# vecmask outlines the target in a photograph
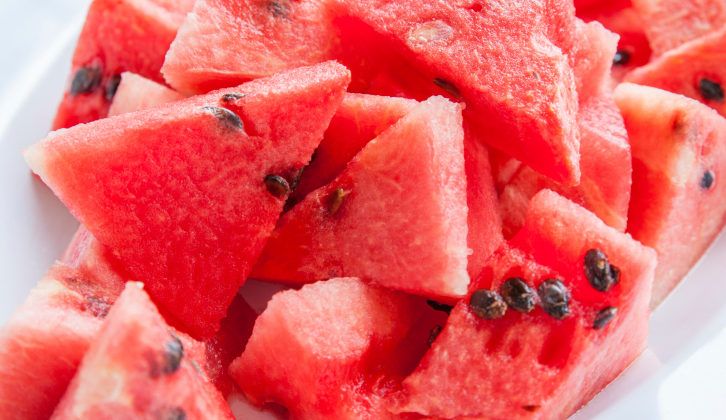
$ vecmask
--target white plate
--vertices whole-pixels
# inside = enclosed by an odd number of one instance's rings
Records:
[[[722,235],[707,256],[676,291],[652,316],[648,350],[628,370],[574,417],[578,419],[694,419],[723,418],[726,411],[726,307],[724,302],[726,290],[726,235]],[[49,266],[62,252],[78,225],[47,188],[30,174],[21,156],[24,148],[45,136],[66,80],[72,47],[80,20],[80,15],[65,33],[56,37],[41,59],[35,61],[21,79],[16,79],[2,99],[0,117],[0,191],[4,198],[0,207],[0,267],[3,271],[3,280],[0,284],[0,325],[4,323]]]

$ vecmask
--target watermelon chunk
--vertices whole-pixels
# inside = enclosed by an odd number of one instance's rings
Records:
[[[524,300],[512,305],[525,310],[538,303],[529,313],[509,308],[499,319],[483,319],[475,313],[482,306],[473,306],[467,298],[456,305],[446,325],[415,372],[404,381],[404,390],[394,411],[446,418],[459,417],[500,418],[565,418],[590,399],[633,361],[646,345],[650,291],[656,259],[653,251],[641,245],[626,235],[606,226],[591,213],[550,191],[542,191],[532,199],[525,226],[513,240],[511,247],[505,246],[490,259],[489,266],[472,286],[472,294],[482,289],[500,290],[502,283],[517,276],[529,287],[526,292],[534,301]],[[619,267],[619,281],[605,292],[596,291],[585,275],[584,258],[590,249],[599,249],[613,266]],[[559,279],[569,294],[568,314],[560,320],[545,312],[536,292],[547,279]],[[560,305],[548,309],[559,316],[565,314]],[[554,290],[548,287],[548,301],[556,302]]]
[[[663,54],[649,64],[630,73],[624,80],[630,82],[655,87],[684,95],[708,105],[719,112],[722,116],[726,116],[726,107],[724,95],[724,83],[726,79],[726,72],[723,67],[722,60],[726,46],[726,27],[718,31],[686,43]]]
[[[420,105],[367,145],[332,183],[313,192],[281,218],[253,272],[252,277],[294,284],[301,284],[332,277],[355,276],[390,287],[432,297],[455,297],[464,295],[469,279],[467,273],[467,228],[466,179],[464,163],[461,107],[441,97],[433,97]]]
[[[185,15],[193,6],[195,0],[94,0],[91,4],[72,61],[70,81],[58,109],[53,125],[54,129],[63,128],[100,119],[106,116],[123,72],[130,71],[159,82],[163,82],[160,71],[165,55]]]
[[[336,63],[328,62],[316,66],[294,70],[224,91],[220,91],[142,112],[127,114],[53,133],[45,140],[28,149],[25,156],[31,166],[100,242],[110,248],[132,278],[143,279],[151,295],[169,317],[194,336],[206,338],[213,336],[226,310],[260,252],[282,209],[290,184],[310,158],[341,99],[349,78],[348,70]]]
[[[572,187],[556,183],[546,178],[524,165],[520,165],[503,186],[500,199],[504,236],[509,238],[516,233],[524,223],[529,200],[542,189],[552,189],[593,212],[607,224],[621,231],[626,229],[632,182],[632,167],[630,147],[622,116],[613,99],[609,95],[593,98],[581,105],[578,122],[582,136],[581,155],[582,178],[580,185]]]
[[[653,291],[652,307],[657,306],[689,271],[726,224],[726,120],[713,111],[693,100],[658,89],[630,84],[621,84],[615,94],[629,133],[633,152],[633,192],[629,215],[628,231],[641,242],[656,249],[660,255]]]
[[[612,88],[611,70],[613,57],[616,53],[618,36],[606,29],[598,22],[585,23],[578,19],[576,27],[578,43],[575,53],[572,57],[572,64],[577,84],[577,88],[580,105],[594,97],[598,97],[611,92]]]
[[[726,20],[726,0],[690,0],[686,2],[677,0],[633,0],[633,5],[642,18],[645,30],[655,55],[660,55],[683,44],[714,32],[721,28]]]
[[[109,115],[114,116],[129,112],[137,111],[149,108],[161,104],[183,99],[183,96],[177,92],[163,85],[131,72],[125,72],[121,74],[121,79],[109,110]]]
[[[294,418],[389,418],[385,398],[408,372],[412,370],[426,349],[429,331],[437,318],[443,322],[444,314],[436,315],[424,302],[403,294],[367,285],[356,278],[328,280],[305,286],[298,291],[290,290],[276,294],[256,322],[252,336],[246,349],[230,368],[231,373],[247,397],[258,406],[271,401],[286,406]]]
[[[121,295],[111,309],[101,329],[85,355],[76,375],[53,415],[57,419],[87,418],[183,418],[233,419],[232,414],[218,391],[209,383],[190,356],[182,341],[172,333],[142,288],[141,283],[129,282]]]

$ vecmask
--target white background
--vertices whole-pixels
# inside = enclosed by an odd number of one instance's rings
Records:
[[[0,0],[0,198],[0,324],[4,323],[53,260],[59,256],[75,229],[76,223],[45,187],[31,177],[21,156],[22,149],[45,135],[67,76],[72,45],[89,0]],[[726,419],[726,263],[726,236],[722,236],[710,254],[653,316],[648,349],[629,370],[578,414],[576,418],[624,419]]]

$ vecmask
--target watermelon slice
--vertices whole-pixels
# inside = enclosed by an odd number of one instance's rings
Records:
[[[294,418],[391,418],[386,409],[385,398],[415,366],[426,349],[430,330],[437,320],[442,323],[446,316],[440,312],[436,313],[423,302],[407,295],[367,285],[356,278],[328,280],[305,286],[298,291],[290,290],[276,294],[256,322],[252,336],[246,349],[229,369],[248,399],[259,406],[270,401],[286,406]]]
[[[613,99],[607,95],[593,98],[581,105],[578,121],[582,137],[581,154],[582,179],[580,185],[572,187],[556,183],[546,178],[524,165],[520,165],[503,186],[500,198],[504,237],[510,237],[516,233],[524,223],[529,200],[542,189],[552,189],[592,211],[607,224],[621,231],[626,229],[631,192],[632,168],[630,147],[622,116]]]
[[[646,345],[650,289],[656,262],[655,253],[624,234],[606,226],[594,215],[550,191],[542,191],[532,199],[525,227],[514,239],[510,248],[505,246],[490,259],[490,265],[473,285],[471,298],[460,301],[452,312],[446,325],[415,372],[404,381],[404,389],[396,405],[397,412],[444,418],[464,417],[487,418],[565,418],[589,400],[633,361]],[[585,256],[593,253],[600,258],[589,258],[593,283],[585,273]],[[619,269],[619,281],[612,285],[612,267]],[[504,299],[489,290],[502,292]],[[600,261],[607,269],[598,271]],[[596,284],[605,292],[596,290],[592,284]]]
[[[365,147],[334,182],[311,193],[280,220],[253,272],[252,277],[294,284],[301,284],[332,277],[355,276],[393,288],[432,297],[455,297],[464,295],[469,279],[467,272],[467,228],[466,179],[464,163],[461,107],[441,97],[433,97],[417,107]]]
[[[594,97],[602,96],[612,91],[611,71],[612,61],[617,49],[618,36],[606,29],[598,22],[585,23],[578,19],[577,24],[577,47],[572,57],[572,64],[577,84],[577,89],[580,105]]]
[[[628,231],[641,242],[656,249],[659,254],[659,263],[654,284],[652,306],[657,306],[681,280],[723,228],[726,221],[726,120],[698,102],[658,89],[630,84],[621,84],[616,91],[616,100],[623,114],[633,149],[633,193],[629,216]]]
[[[295,177],[310,158],[341,99],[349,78],[348,70],[336,63],[328,62],[313,67],[297,69],[225,91],[220,91],[142,112],[132,113],[54,133],[27,151],[25,159],[99,241],[110,248],[132,278],[143,279],[151,295],[168,316],[194,336],[206,338],[213,336],[228,307],[273,228]]]
[[[678,0],[633,0],[633,5],[642,18],[645,30],[653,50],[654,55],[660,55],[683,44],[714,32],[723,27],[726,22],[726,0],[690,0],[686,1]]]
[[[161,104],[183,99],[183,96],[170,88],[139,75],[129,72],[125,72],[121,74],[121,79],[109,110],[109,115],[114,116],[129,112],[137,111],[149,108]]]
[[[222,397],[195,364],[183,343],[168,327],[142,288],[141,283],[129,282],[121,295],[111,309],[101,329],[85,355],[76,375],[53,415],[57,419],[86,418],[189,418],[232,419],[232,415]]]
[[[165,54],[185,16],[194,4],[194,0],[94,0],[91,5],[72,60],[71,75],[67,90],[58,109],[53,125],[54,130],[96,120],[106,116],[123,72],[130,71],[159,82],[163,81],[160,72]]]
[[[726,27],[719,31],[686,43],[665,53],[647,65],[631,72],[625,80],[629,82],[650,86],[681,94],[697,100],[713,108],[723,116],[726,116],[726,106],[724,94],[724,84],[726,80],[726,72],[723,67],[723,56],[726,49]]]

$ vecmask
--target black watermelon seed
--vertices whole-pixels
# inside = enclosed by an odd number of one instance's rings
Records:
[[[440,325],[435,325],[430,332],[429,337],[427,342],[429,348],[430,347],[442,331],[442,326]]]
[[[223,95],[222,94],[221,100],[222,102],[227,103],[235,101],[243,98],[247,95],[240,93],[228,93]]]
[[[452,83],[442,78],[437,77],[433,79],[434,84],[438,86],[445,91],[457,99],[461,99],[461,94],[458,88]]]
[[[264,177],[264,182],[268,191],[272,195],[277,198],[284,198],[290,193],[291,189],[289,184],[287,180],[279,175],[270,174]]]
[[[471,296],[469,304],[472,311],[478,317],[485,319],[494,319],[501,318],[506,312],[507,307],[506,304],[499,294],[493,291],[484,289],[481,289],[474,292]]]
[[[433,300],[427,300],[427,304],[432,308],[437,311],[446,312],[444,313],[450,314],[452,309],[453,309],[453,306],[445,304],[443,304]]]
[[[220,107],[208,106],[201,107],[204,111],[209,113],[219,120],[226,128],[233,130],[243,130],[243,124],[239,116],[233,112],[225,108]]]
[[[715,179],[714,173],[709,170],[705,171],[701,179],[700,184],[701,188],[705,190],[709,189],[713,186]]]
[[[331,215],[336,214],[341,207],[346,197],[349,193],[342,188],[338,188],[332,192],[329,201],[328,210]]]
[[[182,342],[177,337],[172,335],[171,339],[165,343],[164,347],[163,360],[162,373],[168,375],[174,373],[179,369],[184,353]]]
[[[70,92],[71,95],[87,94],[92,93],[100,86],[102,78],[102,71],[100,67],[96,66],[92,66],[90,67],[82,67],[76,71],[71,83]]]
[[[620,272],[618,268],[610,264],[605,254],[598,249],[589,249],[584,258],[584,270],[587,278],[592,287],[599,291],[604,292],[608,291],[612,286],[618,283]]]
[[[185,410],[181,407],[174,407],[165,411],[165,412],[161,419],[166,420],[186,420],[187,416]]]
[[[543,310],[548,314],[556,319],[562,319],[569,315],[569,305],[570,295],[568,290],[560,280],[556,279],[546,279],[538,288],[538,292]]]
[[[706,78],[702,78],[699,82],[699,90],[702,96],[705,100],[721,102],[724,100],[724,92],[720,84],[711,80]]]
[[[608,325],[614,318],[617,314],[617,307],[607,307],[598,312],[594,320],[593,324],[593,328],[597,330],[601,329]]]
[[[541,407],[538,405],[526,405],[522,406],[523,409],[530,412],[534,412],[538,410]]]
[[[268,9],[274,17],[288,18],[290,13],[290,7],[289,0],[271,0],[268,4]]]
[[[506,280],[500,287],[500,292],[504,300],[511,308],[520,312],[527,313],[533,309],[535,305],[536,293],[522,278],[514,277]]]
[[[109,102],[113,99],[118,89],[119,85],[121,81],[121,75],[115,75],[110,78],[106,84],[105,91],[105,97]]]
[[[613,59],[613,63],[614,65],[623,66],[627,65],[630,61],[631,57],[631,53],[625,50],[618,50],[615,55]]]

